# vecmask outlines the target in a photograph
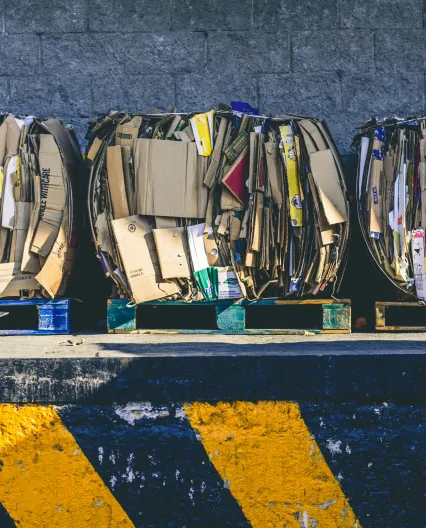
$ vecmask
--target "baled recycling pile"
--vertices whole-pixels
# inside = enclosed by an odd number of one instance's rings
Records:
[[[89,214],[98,256],[105,272],[115,283],[114,295],[139,303],[160,299],[207,300],[226,299],[295,298],[337,292],[344,271],[349,230],[349,211],[343,174],[337,150],[324,124],[320,120],[289,116],[270,118],[256,115],[258,111],[241,103],[233,103],[231,107],[199,114],[130,114],[114,111],[92,123],[89,133],[88,161],[91,167],[89,186]]]
[[[54,297],[65,293],[76,252],[78,225],[83,211],[74,194],[74,187],[84,174],[81,153],[73,129],[54,119],[44,120],[33,117],[19,118],[9,114],[0,116],[0,214],[1,218],[0,237],[0,296],[28,298],[41,297]]]
[[[407,294],[414,295],[420,300],[426,302],[426,285],[424,255],[424,245],[426,221],[426,117],[405,120],[391,119],[382,121],[372,120],[363,125],[355,139],[359,154],[359,165],[357,183],[358,216],[363,234],[371,256],[382,271],[397,288]]]

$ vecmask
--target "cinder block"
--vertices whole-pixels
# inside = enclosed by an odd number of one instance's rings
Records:
[[[109,109],[116,109],[134,111],[151,111],[155,109],[169,110],[174,104],[174,80],[171,76],[165,75],[143,75],[145,76],[117,77],[111,79],[103,77],[93,80],[92,88],[94,111],[97,113],[105,112]]]
[[[89,3],[89,30],[98,32],[121,31],[127,32],[138,31],[152,32],[156,31],[167,30],[170,28],[170,17],[169,0],[121,0],[118,2],[115,0],[91,0]]]
[[[90,94],[90,79],[83,75],[70,76],[66,75],[60,76],[25,77],[25,83],[22,77],[18,78],[12,78],[10,81],[10,105],[8,111],[24,114],[29,114],[59,117],[68,115],[81,116],[86,116],[92,114],[92,108]]]
[[[42,53],[43,59],[42,72],[53,73],[61,72],[68,73],[73,73],[86,77],[91,74],[108,75],[124,72],[124,60],[126,49],[120,34],[57,34],[42,36]]]
[[[176,81],[176,104],[179,111],[205,110],[209,108],[217,108],[218,104],[222,102],[229,104],[231,100],[239,100],[246,101],[255,106],[257,105],[257,79],[251,75],[240,75],[237,71],[232,75],[221,76],[201,75],[191,75],[177,76]]]
[[[254,0],[254,26],[259,29],[270,30],[272,25],[273,28],[284,30],[295,29],[312,29],[333,28],[338,26],[337,0],[300,0],[296,1],[286,0]]]
[[[369,113],[373,115],[390,117],[395,113],[403,116],[407,113],[413,115],[423,112],[424,80],[423,73],[395,73],[391,75],[376,74],[364,75],[343,75],[342,84],[343,108],[349,112]]]
[[[425,69],[426,63],[426,32],[419,30],[407,30],[398,32],[378,31],[375,36],[375,61],[377,70],[392,75],[394,71],[421,71]]]
[[[219,30],[247,30],[251,28],[252,24],[252,0],[216,0],[212,1],[198,0],[171,0],[171,22],[173,30],[188,30],[192,31]]]
[[[309,31],[294,34],[292,38],[293,68],[294,72],[302,72],[317,71],[321,72],[342,70],[348,72],[373,71],[373,38],[371,33],[359,30],[332,30],[330,31]]]
[[[259,89],[261,111],[270,114],[275,114],[285,112],[298,113],[304,115],[322,116],[334,112],[340,111],[341,107],[340,100],[340,84],[338,75],[334,73],[328,73],[326,74],[304,74],[264,75],[261,79]]]
[[[21,0],[17,1],[11,0],[5,0],[5,25],[6,33],[41,33],[64,32],[83,32],[86,28],[86,0]]]
[[[421,28],[423,16],[422,9],[422,0],[340,0],[339,4],[340,22],[341,27],[352,28],[374,29],[385,28],[397,29],[404,28]]]
[[[0,60],[2,76],[36,74],[39,72],[40,43],[40,37],[35,35],[9,35],[0,37]]]
[[[124,53],[126,72],[133,73],[185,73],[199,72],[204,70],[206,63],[206,36],[202,33],[169,32],[164,34],[130,34],[125,37]]]
[[[284,73],[289,71],[290,65],[289,35],[282,33],[267,34],[263,32],[216,32],[208,34],[208,69],[214,73],[228,72],[253,73]]]

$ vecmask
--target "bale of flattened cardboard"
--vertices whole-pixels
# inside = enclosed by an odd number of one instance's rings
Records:
[[[320,120],[288,115],[271,118],[259,116],[257,110],[244,103],[232,103],[231,107],[221,106],[219,110],[199,114],[159,113],[133,115],[114,111],[100,118],[89,126],[87,160],[90,173],[88,203],[90,223],[98,257],[107,276],[114,280],[114,295],[140,303],[159,299],[208,300],[278,298],[296,298],[337,293],[346,262],[346,250],[349,234],[349,210],[343,173],[337,149],[325,125]]]
[[[0,297],[16,297],[27,298],[38,296],[53,298],[64,294],[71,273],[77,247],[78,215],[77,207],[80,200],[73,195],[74,182],[83,176],[83,161],[76,137],[72,128],[55,119],[40,119],[33,117],[20,118],[8,114],[0,116],[0,273]]]
[[[373,119],[362,125],[354,140],[358,148],[357,203],[358,217],[365,242],[371,257],[393,286],[401,292],[413,296],[426,303],[425,248],[426,210],[426,115],[413,118],[405,119],[396,118],[381,120]]]

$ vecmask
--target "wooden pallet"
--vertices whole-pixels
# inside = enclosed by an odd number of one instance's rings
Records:
[[[399,332],[410,331],[426,332],[426,306],[416,302],[375,302],[376,325],[375,325],[376,331],[397,331]]]
[[[44,335],[67,334],[71,333],[71,308],[72,302],[70,299],[50,300],[30,299],[32,300],[17,300],[0,300],[0,335]]]
[[[303,335],[327,333],[334,334],[346,334],[351,332],[351,304],[349,300],[309,299],[307,300],[264,300],[252,302],[233,303],[228,301],[200,302],[185,303],[180,301],[168,302],[151,302],[134,306],[126,300],[109,300],[107,312],[108,333],[173,334],[244,334],[249,335],[290,334]]]

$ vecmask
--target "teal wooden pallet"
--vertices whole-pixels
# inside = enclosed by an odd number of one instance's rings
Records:
[[[319,299],[295,300],[264,300],[252,302],[233,303],[228,301],[200,302],[187,303],[180,301],[146,303],[134,306],[126,300],[108,300],[107,312],[108,333],[171,334],[228,334],[251,335],[299,335],[333,333],[351,333],[351,304],[349,300]],[[279,315],[279,324],[277,328],[256,327],[256,316],[252,308],[257,310],[261,308],[269,309],[268,314]],[[303,323],[308,315],[315,323],[309,328]],[[296,324],[288,328],[287,321],[295,322],[295,311],[298,311]],[[191,321],[197,319],[197,327],[191,328]],[[162,312],[162,307],[167,309],[167,317]],[[184,324],[178,323],[183,320]]]

